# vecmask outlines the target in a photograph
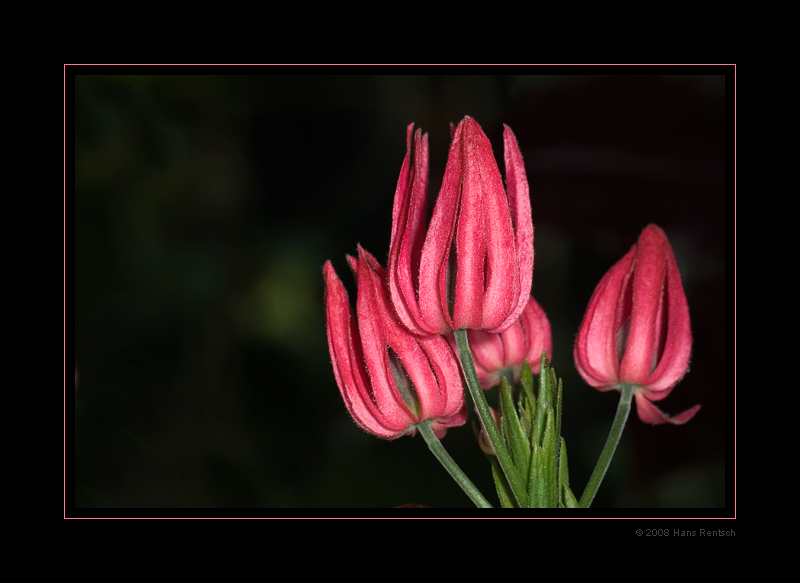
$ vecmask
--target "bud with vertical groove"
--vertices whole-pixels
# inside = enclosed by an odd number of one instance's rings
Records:
[[[692,343],[688,306],[674,255],[664,232],[655,225],[648,225],[629,252],[609,270],[598,285],[589,303],[574,349],[574,357],[578,370],[588,384],[602,391],[619,389],[623,383],[633,385],[638,415],[643,422],[654,424],[668,423],[682,424],[691,419],[699,409],[699,404],[671,418],[652,403],[664,399],[688,369]]]
[[[353,318],[346,290],[328,260],[324,267],[328,343],[336,380],[345,403],[354,420],[365,430],[383,439],[394,439],[403,435],[416,433],[416,423],[429,420],[436,436],[441,438],[449,427],[464,425],[467,416],[459,365],[446,340],[441,337],[419,338],[410,333],[397,321],[385,286],[386,272],[372,255],[359,246],[359,259],[347,258],[358,282],[357,320]]]
[[[455,128],[440,193],[427,229],[425,224],[428,170],[428,142],[419,129],[414,135],[413,123],[407,129],[407,151],[395,196],[388,271],[391,296],[401,322],[416,335],[448,334],[460,329],[504,331],[519,318],[530,296],[533,265],[533,228],[528,186],[521,154],[515,137],[506,125],[504,132],[506,190],[488,139],[473,118],[467,117]]]

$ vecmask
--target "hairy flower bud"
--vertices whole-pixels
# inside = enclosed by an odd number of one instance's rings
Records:
[[[688,306],[674,255],[664,232],[655,225],[648,225],[629,252],[608,271],[596,288],[587,308],[574,349],[574,357],[578,370],[588,384],[602,391],[617,389],[624,383],[637,386],[634,392],[639,418],[646,423],[657,424],[663,423],[684,424],[701,408],[697,405],[671,418],[652,403],[664,399],[688,369],[692,343]]]

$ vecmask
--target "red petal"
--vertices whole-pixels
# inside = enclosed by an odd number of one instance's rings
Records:
[[[359,331],[353,318],[346,291],[329,260],[324,267],[324,276],[326,284],[326,308],[328,341],[335,377],[347,409],[359,425],[366,430],[380,437],[393,438],[401,434],[397,428],[386,424],[371,397],[370,382],[366,371],[360,345]]]
[[[648,391],[655,392],[669,390],[683,377],[688,368],[691,352],[692,340],[688,305],[682,285],[679,271],[671,249],[668,244],[665,291],[666,315],[666,336],[658,365],[646,381]]]
[[[542,350],[546,352],[548,359],[552,359],[553,355],[552,348],[552,337],[550,323],[544,311],[535,299],[531,296],[528,304],[520,317],[520,321],[525,332],[528,347],[527,353],[524,358],[528,360],[533,374],[538,374],[540,369],[541,357]]]
[[[637,243],[633,277],[631,284],[633,293],[631,319],[626,345],[620,362],[620,381],[644,386],[657,358],[658,342],[656,335],[666,276],[666,260],[669,248],[664,232],[652,225],[643,231]]]
[[[519,291],[516,306],[510,312],[505,320],[495,331],[502,331],[513,323],[519,316],[526,306],[531,293],[532,277],[534,262],[534,229],[532,220],[529,188],[522,157],[516,138],[508,126],[504,126],[504,145],[506,178],[508,203],[515,233],[515,242],[517,265],[519,276]]]
[[[596,288],[589,303],[575,344],[574,357],[577,368],[587,383],[596,388],[616,385],[619,381],[619,364],[616,346],[618,329],[617,322],[620,303],[619,299],[632,269],[636,250],[635,246],[607,272]]]
[[[701,406],[696,405],[678,415],[670,416],[666,414],[648,400],[646,393],[635,393],[638,415],[643,422],[655,425],[660,424],[669,423],[675,425],[681,425],[687,422],[700,410]]]
[[[412,123],[407,130],[407,152],[402,166],[394,201],[391,241],[389,255],[389,280],[391,296],[398,316],[403,324],[414,333],[423,335],[438,331],[429,329],[425,325],[420,312],[416,293],[419,283],[420,258],[425,235],[425,230],[428,171],[428,143],[427,134],[421,136],[421,130],[417,130],[416,139],[412,140],[413,128]],[[414,142],[414,156],[412,165],[411,158],[412,141]]]

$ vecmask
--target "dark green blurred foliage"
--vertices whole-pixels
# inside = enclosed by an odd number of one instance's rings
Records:
[[[691,310],[695,347],[690,374],[661,405],[671,413],[700,402],[704,408],[687,426],[647,427],[633,414],[595,507],[719,507],[725,505],[725,405],[733,398],[725,368],[725,79],[720,76],[343,76],[335,75],[191,76],[80,76],[75,81],[75,365],[81,375],[75,406],[75,504],[80,507],[164,508],[391,507],[414,502],[438,508],[470,506],[418,437],[385,442],[366,434],[350,419],[338,393],[327,352],[321,267],[330,258],[355,300],[355,287],[344,258],[360,243],[384,262],[388,251],[393,195],[405,150],[405,128],[412,121],[430,134],[432,199],[438,191],[449,144],[449,124],[471,114],[490,136],[502,168],[502,123],[514,129],[526,160],[535,227],[534,293],[554,326],[554,363],[564,381],[563,433],[569,446],[571,484],[579,497],[613,418],[617,398],[588,388],[573,369],[571,347],[590,294],[606,270],[629,249],[646,223],[656,222],[668,233],[681,269]],[[450,431],[443,444],[487,496],[493,496],[491,473],[468,426]]]

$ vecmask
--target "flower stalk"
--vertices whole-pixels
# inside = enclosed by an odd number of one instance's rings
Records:
[[[622,432],[630,412],[632,398],[635,385],[623,384],[621,388],[621,395],[614,420],[605,444],[594,470],[581,497],[579,504],[583,508],[588,508],[591,504],[607,471],[621,437]]]
[[[466,382],[482,424],[492,444],[503,472],[510,486],[517,503],[521,507],[527,507],[527,497],[526,489],[517,471],[510,454],[493,418],[475,370],[470,349],[466,330],[456,330],[455,335],[459,357]]]
[[[426,442],[430,450],[474,504],[480,508],[492,508],[492,506],[460,468],[447,452],[432,430],[428,421],[424,421],[415,425]]]

